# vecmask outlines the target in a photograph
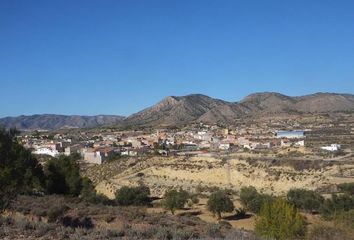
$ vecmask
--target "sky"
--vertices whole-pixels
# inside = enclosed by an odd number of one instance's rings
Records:
[[[0,117],[49,113],[86,115],[107,114],[128,115],[154,104],[167,96],[177,96],[199,93],[229,101],[239,101],[250,93],[269,91],[295,96],[319,92],[354,93],[354,0],[298,0],[294,1],[274,0],[212,0],[140,0],[49,0],[0,0]]]

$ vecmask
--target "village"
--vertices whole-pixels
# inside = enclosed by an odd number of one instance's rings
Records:
[[[249,151],[255,152],[284,150],[304,152],[305,149],[313,154],[322,155],[333,153],[351,152],[353,142],[351,137],[354,131],[354,123],[350,122],[335,123],[335,121],[325,121],[321,124],[300,124],[294,119],[286,119],[282,120],[268,120],[262,123],[239,120],[237,125],[228,127],[199,123],[179,128],[169,128],[134,130],[122,130],[108,127],[95,129],[75,129],[53,132],[45,132],[36,131],[20,135],[19,140],[26,148],[31,149],[34,154],[52,156],[76,154],[80,154],[83,162],[91,164],[99,164],[126,156],[130,157],[154,155],[169,156],[206,156],[236,152]]]

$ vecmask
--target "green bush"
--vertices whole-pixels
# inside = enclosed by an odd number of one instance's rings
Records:
[[[300,189],[290,189],[287,195],[287,200],[291,203],[298,208],[309,212],[317,212],[319,211],[321,206],[324,201],[324,198],[319,194],[315,192],[310,190]]]
[[[348,228],[353,229],[354,227],[354,209],[351,210],[343,212],[337,213],[334,217],[335,222],[339,223],[343,225]]]
[[[232,200],[231,202],[231,198],[225,193],[226,192],[221,190],[211,194],[208,200],[207,205],[208,210],[218,217],[218,219],[221,219],[221,213],[224,212],[231,212],[234,210],[234,206]]]
[[[337,186],[340,191],[341,191],[351,195],[354,195],[354,183],[343,183],[338,185]]]
[[[133,205],[137,206],[146,205],[151,202],[150,201],[149,194],[150,196],[150,189],[146,186],[144,186],[132,187],[125,186],[116,191],[115,195],[115,199],[118,204],[124,206]]]
[[[306,230],[306,226],[303,217],[298,213],[296,208],[291,204],[287,203],[284,199],[279,198],[272,202],[266,202],[262,207],[259,215],[256,219],[255,227],[255,231],[257,235],[266,239],[270,239],[285,240],[302,238],[305,234]]]
[[[320,212],[322,215],[326,220],[330,220],[334,218],[336,214],[337,214],[354,209],[354,197],[350,195],[346,194],[341,195],[333,194],[331,198],[325,200],[320,209]]]

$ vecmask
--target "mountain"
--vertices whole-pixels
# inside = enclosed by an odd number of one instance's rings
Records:
[[[50,130],[68,128],[80,128],[95,127],[105,125],[118,124],[125,118],[121,116],[103,115],[92,116],[64,115],[45,114],[40,115],[25,116],[11,117],[0,118],[0,126],[7,128],[15,127],[20,130]]]
[[[194,94],[181,97],[172,96],[165,98],[161,101],[155,105],[137,113],[130,116],[124,120],[124,124],[133,125],[156,126],[158,125],[163,126],[167,126],[185,124],[189,123],[194,121],[214,108],[216,109],[224,107],[225,105],[232,104],[218,99],[214,99],[210,97],[204,95],[198,94]]]
[[[312,113],[319,112],[317,113],[344,111],[354,111],[354,95],[347,94],[325,93],[316,93],[314,94],[296,97],[291,97],[277,93],[267,92],[269,93],[258,93],[252,94],[243,99],[239,104],[241,104],[252,110],[253,113],[262,114],[281,113],[285,113],[293,111],[296,112],[308,113]]]
[[[248,96],[239,102],[229,102],[199,94],[194,94],[180,97],[172,96],[166,98],[155,105],[130,116],[122,122],[124,125],[137,126],[170,126],[187,124],[193,122],[218,123],[230,123],[234,122],[235,118],[244,117],[253,117],[261,115],[268,115],[278,113],[317,113],[344,111],[354,111],[354,95],[348,94],[324,93],[319,93],[296,97],[287,96],[279,93],[268,92],[262,93],[255,93]]]

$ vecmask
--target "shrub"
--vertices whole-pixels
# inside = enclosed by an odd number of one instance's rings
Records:
[[[115,196],[116,202],[120,205],[126,206],[130,205],[134,205],[139,206],[148,204],[150,201],[149,194],[150,196],[150,190],[147,186],[129,187],[125,186],[116,191]]]
[[[347,194],[341,195],[332,194],[332,195],[331,199],[326,199],[320,209],[320,211],[323,217],[328,220],[332,220],[335,215],[345,211],[350,211],[348,210],[354,209],[354,197]]]
[[[234,210],[234,206],[233,203],[228,195],[223,191],[218,191],[216,192],[211,194],[208,200],[207,205],[208,210],[218,217],[218,219],[221,219],[221,213],[224,212],[231,212]]]
[[[339,223],[349,228],[353,229],[354,227],[354,209],[348,211],[339,213],[334,216],[334,220]]]
[[[352,237],[350,233],[344,229],[341,228],[337,226],[329,226],[321,224],[320,224],[313,226],[313,227],[309,232],[307,238],[307,239],[312,240],[337,240],[352,239]]]
[[[288,192],[287,196],[287,200],[295,206],[300,209],[310,212],[314,212],[314,211],[318,212],[324,200],[324,198],[319,194],[313,191],[302,189],[292,189]]]
[[[61,223],[66,227],[77,228],[82,228],[89,229],[93,228],[93,224],[91,218],[89,217],[81,217],[83,218],[78,217],[66,216],[61,219]]]
[[[337,186],[340,191],[341,191],[351,195],[354,195],[354,183],[343,183],[338,185]]]
[[[255,231],[258,236],[266,238],[273,238],[281,240],[285,240],[298,238],[304,236],[306,228],[304,220],[302,216],[298,213],[296,208],[291,204],[287,203],[284,199],[279,198],[273,202],[267,202],[262,206],[261,211],[259,215],[256,220],[255,227]]]
[[[69,208],[68,206],[64,205],[60,205],[58,206],[54,206],[48,210],[48,214],[47,212],[48,218],[48,222],[56,222]]]

